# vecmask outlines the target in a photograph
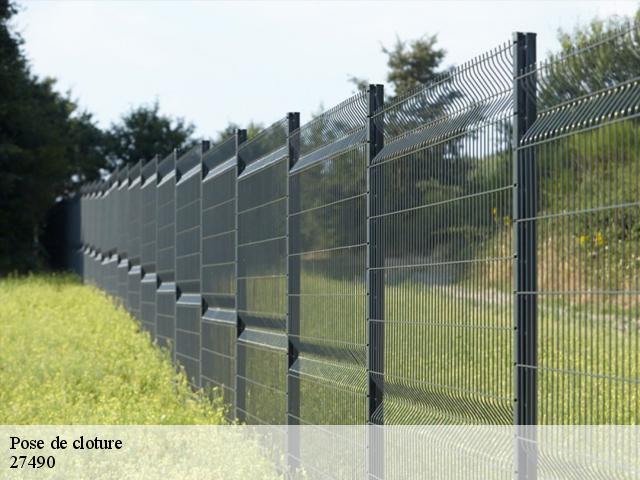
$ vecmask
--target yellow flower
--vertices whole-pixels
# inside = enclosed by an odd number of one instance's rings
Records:
[[[491,211],[492,212],[492,216],[495,218],[497,215],[497,208],[495,207],[493,207]]]
[[[587,235],[581,235],[579,238],[579,242],[581,246],[583,246],[588,242],[589,238]]]
[[[600,247],[603,245],[604,245],[604,239],[601,233],[599,232],[597,232],[594,237],[595,246]]]

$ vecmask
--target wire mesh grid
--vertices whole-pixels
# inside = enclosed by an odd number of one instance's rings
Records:
[[[151,338],[156,338],[156,293],[157,287],[156,260],[157,214],[156,210],[157,198],[157,158],[155,157],[143,166],[142,171],[141,202],[141,265],[142,269],[141,298],[141,321],[144,328],[150,332]]]
[[[236,135],[208,151],[203,157],[202,207],[201,216],[202,240],[202,265],[201,270],[203,305],[201,348],[202,368],[202,386],[210,385],[219,388],[225,402],[229,405],[235,405],[236,339],[237,332],[236,325],[237,316],[235,308],[236,277],[235,273],[236,257],[235,245],[236,241],[236,182],[238,163],[236,156]]]
[[[118,199],[117,203],[118,215],[118,265],[117,269],[118,295],[119,301],[126,307],[128,303],[128,280],[129,262],[127,258],[128,242],[128,197],[129,175],[129,167],[126,166],[121,170],[118,191]]]
[[[529,95],[537,94],[538,116],[518,147],[527,160],[528,172],[536,180],[536,212],[517,221],[536,231],[537,286],[531,291],[516,292],[521,296],[537,304],[537,350],[535,360],[515,367],[535,372],[537,379],[537,421],[541,424],[638,424],[640,420],[640,283],[640,165],[639,161],[640,67],[640,31],[636,23],[622,29],[608,32],[590,44],[578,45],[562,56],[556,55],[521,73]]]
[[[200,344],[202,305],[200,292],[201,232],[200,224],[202,171],[201,166],[201,156],[205,145],[196,145],[177,160],[176,167],[176,195],[175,199],[176,217],[175,229],[176,281],[177,296],[175,325],[176,339],[176,361],[184,366],[188,378],[194,386],[200,386],[200,358],[201,348]]]
[[[276,123],[239,147],[239,159],[245,170],[237,177],[237,275],[236,302],[240,334],[237,341],[236,409],[238,417],[250,423],[286,424],[286,386],[287,366],[286,313],[286,260],[287,178],[288,163],[287,146],[287,118]]]
[[[159,163],[157,173],[157,215],[156,220],[157,226],[156,263],[158,282],[156,313],[156,336],[160,345],[171,348],[172,357],[175,361],[175,310],[176,296],[175,273],[175,176],[176,155],[174,151]]]
[[[289,214],[288,221],[289,249],[289,335],[296,357],[289,371],[291,382],[289,415],[294,424],[362,424],[367,422],[366,361],[366,235],[367,155],[366,132],[368,109],[366,92],[361,92],[302,126],[296,133],[299,137],[300,155],[289,174]]]
[[[140,302],[142,271],[140,264],[140,250],[141,230],[140,226],[141,204],[141,193],[140,189],[141,179],[141,172],[142,160],[129,169],[128,204],[128,219],[127,230],[128,244],[127,249],[129,265],[127,295],[127,306],[129,311],[136,320],[140,321]]]
[[[511,126],[513,115],[513,46],[510,42],[453,70],[430,85],[391,101],[373,120],[384,129],[385,144],[371,165],[377,196],[371,208],[372,229],[380,231],[384,281],[384,318],[371,318],[369,322],[384,324],[384,337],[373,341],[383,342],[381,368],[372,374],[384,385],[384,400],[372,419],[373,423],[402,424],[510,423],[512,419],[512,362],[511,251],[512,169]]]

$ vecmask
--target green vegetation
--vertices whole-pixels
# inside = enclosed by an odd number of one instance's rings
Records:
[[[513,313],[510,293],[489,288],[480,289],[477,271],[473,276],[450,285],[430,285],[411,279],[397,281],[385,287],[385,391],[384,416],[387,424],[455,424],[460,423],[511,424],[513,412]],[[634,383],[640,375],[638,307],[614,310],[622,300],[609,299],[595,305],[568,296],[562,298],[541,296],[538,300],[538,397],[539,420],[540,424],[636,424],[640,393]],[[306,374],[301,384],[301,411],[305,420],[319,423],[356,424],[364,422],[365,374],[364,354],[366,333],[364,283],[303,275],[301,289],[327,295],[354,295],[343,300],[335,296],[310,296],[301,298],[301,336],[308,352],[302,370]]]
[[[147,334],[140,331],[135,321],[121,307],[115,307],[108,297],[91,287],[80,285],[72,276],[46,276],[12,277],[0,281],[0,386],[0,422],[4,424],[223,424],[223,407],[215,400],[212,404],[202,392],[192,392],[183,373],[175,372],[166,353],[152,345]]]

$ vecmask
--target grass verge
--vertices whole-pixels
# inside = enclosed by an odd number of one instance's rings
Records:
[[[124,309],[115,306],[110,298],[92,287],[81,285],[74,277],[67,275],[34,275],[34,276],[0,279],[0,424],[224,424],[223,408],[220,403],[209,401],[203,392],[192,392],[184,374],[174,370],[166,353],[153,346],[147,334],[140,331],[136,322]]]

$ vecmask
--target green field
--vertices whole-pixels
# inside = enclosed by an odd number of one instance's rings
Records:
[[[217,403],[210,403],[202,392],[192,393],[184,374],[175,372],[167,354],[152,344],[147,334],[140,331],[136,322],[121,308],[116,308],[106,295],[93,288],[79,284],[74,276],[37,276],[0,279],[0,424],[224,424],[223,408]]]

